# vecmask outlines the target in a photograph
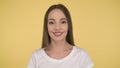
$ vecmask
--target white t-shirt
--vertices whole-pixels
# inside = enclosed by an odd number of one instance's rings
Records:
[[[39,49],[34,51],[32,54],[29,62],[27,68],[92,68],[94,64],[93,63],[88,54],[85,50],[76,46],[73,46],[73,48],[70,54],[67,56],[61,59],[55,59],[48,56],[45,51],[44,48]]]

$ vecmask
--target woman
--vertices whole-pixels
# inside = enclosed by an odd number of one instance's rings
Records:
[[[72,23],[70,14],[68,10],[65,6],[61,4],[56,4],[58,5],[54,5],[50,6],[45,15],[44,21],[44,25],[43,36],[42,48],[34,51],[32,54],[31,58],[28,65],[28,68],[92,68],[93,64],[93,63],[85,50],[76,46],[75,46],[73,38]]]

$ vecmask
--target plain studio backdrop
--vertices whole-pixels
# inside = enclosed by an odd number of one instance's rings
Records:
[[[36,49],[40,48],[41,47],[43,28],[43,23],[44,15],[49,6],[60,3],[65,5],[70,11],[73,23],[73,27],[75,44],[78,46],[87,50],[95,65],[94,68],[120,68],[120,0],[0,0],[0,68],[26,68],[26,66],[30,58],[31,53]]]

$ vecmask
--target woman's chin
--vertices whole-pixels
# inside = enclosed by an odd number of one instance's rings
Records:
[[[57,42],[62,41],[64,41],[64,39],[62,38],[54,38],[53,40]]]

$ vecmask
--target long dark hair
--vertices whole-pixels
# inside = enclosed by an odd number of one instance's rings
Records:
[[[71,17],[69,12],[67,8],[63,5],[61,4],[56,4],[58,5],[53,5],[49,7],[44,17],[44,21],[43,32],[42,47],[42,48],[46,48],[46,46],[50,44],[51,40],[49,34],[48,33],[48,29],[47,25],[48,21],[48,16],[51,11],[55,9],[59,9],[63,12],[67,19],[68,27],[68,32],[66,37],[66,41],[70,44],[74,46],[73,34],[72,23]]]

